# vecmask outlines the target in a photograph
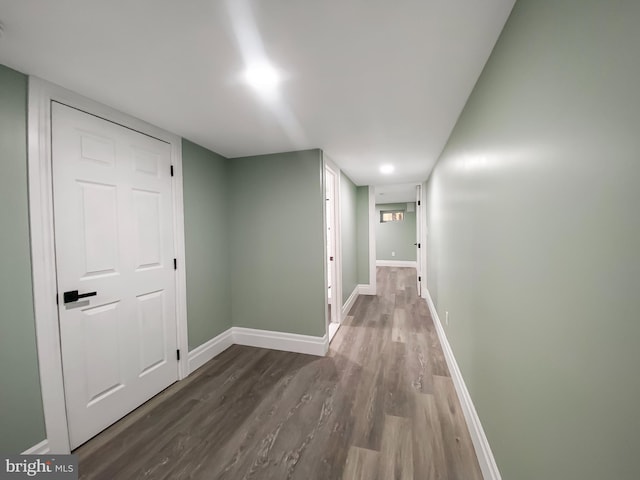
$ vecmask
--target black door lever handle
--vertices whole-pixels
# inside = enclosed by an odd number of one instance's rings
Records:
[[[74,290],[72,291],[68,291],[63,294],[64,303],[70,303],[78,301],[80,298],[84,298],[93,296],[97,296],[97,292],[92,292],[81,294],[78,293],[78,290]]]

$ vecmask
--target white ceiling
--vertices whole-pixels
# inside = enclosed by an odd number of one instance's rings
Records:
[[[186,0],[0,0],[0,22],[5,26],[0,42],[0,63],[46,79],[180,135],[228,157],[321,147],[358,185],[416,182],[427,179],[505,22],[515,0],[300,0]],[[262,53],[286,75],[278,102],[265,102],[238,80],[246,61]],[[385,162],[395,165],[395,173],[384,177],[377,168]]]

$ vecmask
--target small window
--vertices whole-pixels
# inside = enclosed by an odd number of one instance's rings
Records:
[[[404,211],[400,210],[389,210],[385,211],[380,211],[380,223],[393,222],[398,222],[404,220]]]

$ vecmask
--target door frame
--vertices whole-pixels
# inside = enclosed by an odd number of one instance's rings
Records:
[[[418,292],[418,296],[422,298],[422,293],[424,286],[422,280],[424,277],[422,270],[423,262],[423,245],[424,247],[422,231],[423,230],[422,223],[422,187],[419,183],[416,187],[416,239],[416,279]]]
[[[330,160],[323,151],[322,174],[323,223],[324,235],[324,264],[325,278],[324,287],[325,309],[325,326],[327,335],[329,335],[328,327],[331,320],[328,309],[328,275],[327,258],[328,254],[327,235],[326,212],[326,171],[329,170],[334,174],[334,224],[335,228],[334,235],[335,240],[334,247],[334,260],[335,284],[331,288],[335,288],[332,293],[335,298],[336,318],[339,325],[342,321],[342,248],[340,224],[341,220],[340,199],[340,193],[341,171],[334,162]]]
[[[427,299],[428,261],[427,254],[428,256],[428,233],[427,210],[427,194],[426,189],[427,182],[425,181],[420,186],[421,196],[420,194],[421,208],[420,212],[421,230],[421,241],[422,247],[420,268],[421,268],[422,283],[421,288],[422,294],[422,298]]]
[[[70,453],[70,447],[64,390],[58,314],[56,268],[54,244],[54,228],[51,135],[51,102],[55,101],[80,110],[171,144],[171,160],[174,170],[172,193],[175,256],[180,267],[176,273],[176,306],[177,344],[182,354],[178,364],[178,380],[188,376],[188,355],[184,215],[181,137],[175,135],[59,86],[30,75],[28,89],[28,179],[31,252],[36,340],[43,407],[47,440],[50,453]]]
[[[376,225],[379,220],[376,210],[375,185],[369,185],[368,211],[369,225],[368,224],[369,242],[369,285],[367,294],[372,295],[377,295],[377,276],[376,253]]]

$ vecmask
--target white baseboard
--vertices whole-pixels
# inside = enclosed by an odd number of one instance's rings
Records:
[[[42,440],[42,441],[21,453],[24,455],[44,455],[49,453],[50,449],[49,444],[47,439]]]
[[[321,356],[325,356],[328,350],[329,342],[327,333],[322,337],[317,337],[305,335],[261,330],[239,327],[232,327],[233,343],[241,345],[307,354]]]
[[[341,315],[340,320],[344,320],[348,314],[356,300],[359,294],[359,285],[356,285],[354,289],[342,307]]]
[[[375,295],[377,294],[376,287],[375,285],[365,284],[359,284],[358,287],[360,296],[361,295]]]
[[[417,262],[415,261],[388,260],[376,260],[376,266],[399,267],[408,267],[417,268]]]
[[[341,325],[340,323],[335,322],[331,322],[328,327],[329,342],[329,344],[339,329]]]
[[[188,358],[189,373],[193,372],[215,357],[234,344],[264,348],[323,356],[327,353],[329,341],[327,333],[323,337],[319,337],[238,327],[232,327],[191,351]]]
[[[464,415],[475,450],[482,473],[485,480],[501,480],[501,475],[498,469],[496,462],[467,388],[440,320],[432,299],[429,292],[426,290],[426,298],[435,326],[452,378]]]
[[[233,339],[232,330],[231,328],[227,330],[189,352],[188,357],[188,365],[189,373],[193,372],[213,358],[221,353],[232,345],[233,345]]]

